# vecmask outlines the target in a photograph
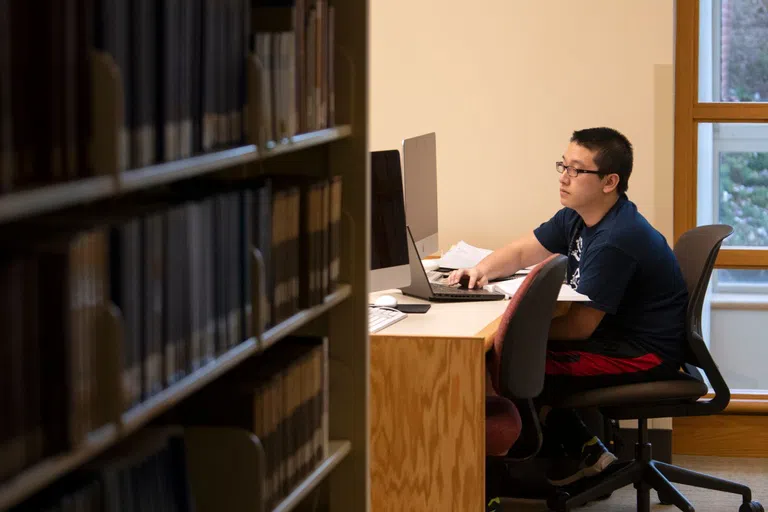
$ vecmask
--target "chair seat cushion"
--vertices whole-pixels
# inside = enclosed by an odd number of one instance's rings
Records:
[[[708,391],[707,385],[698,380],[691,378],[689,379],[656,381],[652,382],[633,384],[602,388],[574,394],[569,396],[559,403],[559,407],[577,408],[646,405],[658,404],[663,401],[679,401],[696,400],[705,395]]]
[[[490,456],[502,456],[506,454],[518,439],[520,435],[522,422],[517,408],[512,401],[500,396],[486,396],[486,454]]]

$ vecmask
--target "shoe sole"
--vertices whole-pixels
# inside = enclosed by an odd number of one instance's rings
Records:
[[[562,480],[548,480],[550,484],[559,487],[566,486],[576,482],[585,477],[592,477],[598,475],[614,462],[618,460],[617,457],[610,452],[604,452],[600,457],[596,463],[591,466],[581,469],[572,475]]]

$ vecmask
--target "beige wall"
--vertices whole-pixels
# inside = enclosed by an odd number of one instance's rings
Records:
[[[673,0],[484,0],[476,3],[454,0],[371,0],[370,119],[371,150],[399,148],[403,138],[431,131],[437,132],[440,244],[444,250],[460,239],[491,249],[535,227],[559,209],[557,175],[553,166],[564,150],[573,129],[607,124],[624,132],[635,145],[635,171],[630,181],[629,196],[670,241],[672,230],[672,124]]]

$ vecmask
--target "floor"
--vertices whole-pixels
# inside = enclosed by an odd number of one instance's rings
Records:
[[[752,490],[753,499],[761,502],[768,509],[768,459],[760,458],[726,458],[677,455],[673,457],[673,463],[682,467],[747,484]],[[738,512],[741,501],[740,496],[680,485],[679,489],[691,502],[698,512]],[[628,512],[636,510],[636,500],[634,487],[629,486],[614,493],[608,500],[590,503],[578,509],[587,512]],[[517,500],[503,500],[503,511],[522,512],[547,511],[547,507],[540,502]],[[675,506],[659,504],[655,491],[651,491],[652,510],[670,512],[678,510]]]

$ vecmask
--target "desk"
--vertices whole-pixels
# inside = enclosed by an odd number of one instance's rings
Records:
[[[505,301],[434,303],[426,314],[414,314],[370,336],[370,433],[371,508],[373,512],[415,510],[474,511],[484,510],[485,472],[485,353],[492,346],[494,333],[509,302]],[[397,290],[372,294],[371,300],[384,293],[395,296],[400,303],[423,303],[427,301],[401,295]],[[560,303],[556,316],[567,310],[569,303]]]

